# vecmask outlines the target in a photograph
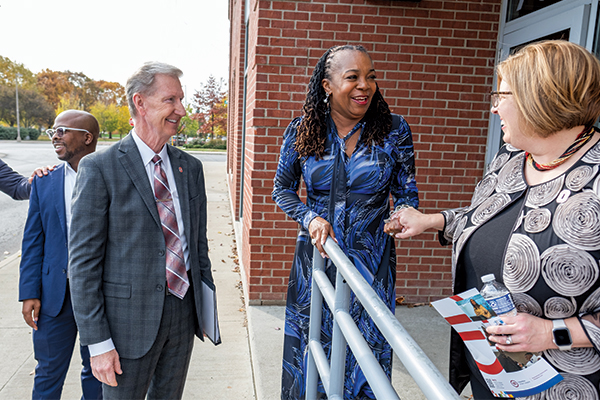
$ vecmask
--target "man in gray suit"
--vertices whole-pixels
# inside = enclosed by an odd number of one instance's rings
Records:
[[[74,313],[79,330],[81,343],[90,347],[92,371],[103,384],[104,399],[143,399],[148,393],[148,398],[161,399],[181,398],[188,369],[195,334],[202,340],[202,279],[213,283],[206,236],[206,198],[202,165],[199,160],[167,144],[172,136],[176,135],[180,120],[186,113],[181,101],[184,95],[179,79],[182,73],[178,68],[163,63],[147,63],[132,75],[127,82],[126,91],[134,128],[128,136],[105,151],[92,154],[81,160],[73,197],[69,271]]]

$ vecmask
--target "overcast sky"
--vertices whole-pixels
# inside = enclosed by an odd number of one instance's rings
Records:
[[[181,69],[185,73],[181,80],[188,99],[210,75],[228,80],[229,37],[228,0],[107,0],[97,1],[75,0],[0,0],[0,55],[22,64],[35,73],[47,68],[59,71],[81,72],[92,79],[118,82],[124,86],[128,77],[146,61],[159,61],[171,64]]]

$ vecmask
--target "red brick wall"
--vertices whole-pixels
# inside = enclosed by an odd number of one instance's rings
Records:
[[[476,183],[483,173],[489,109],[485,94],[491,90],[501,0],[424,0],[419,3],[363,0],[279,1],[252,1],[250,5],[248,97],[247,101],[242,244],[242,260],[248,282],[248,298],[251,304],[283,304],[298,225],[282,213],[270,198],[283,131],[292,118],[299,115],[310,75],[318,59],[329,46],[356,42],[366,47],[374,61],[380,87],[393,112],[404,115],[413,131],[417,163],[417,175],[422,211],[431,212],[467,204]],[[450,250],[440,247],[434,232],[398,242],[398,268],[397,293],[409,303],[430,301],[450,294]],[[241,126],[230,120],[229,137],[241,136]],[[234,16],[232,20],[232,37],[240,33]],[[241,168],[239,156],[232,164],[232,172]],[[243,7],[239,0],[231,0],[232,7]],[[234,197],[237,189],[232,178],[230,189]],[[242,58],[243,51],[231,51]],[[240,64],[232,57],[232,67]]]

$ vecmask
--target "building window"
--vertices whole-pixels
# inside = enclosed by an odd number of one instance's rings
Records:
[[[542,9],[551,5],[559,2],[561,0],[542,0],[544,1],[536,0],[509,0],[508,3],[507,17],[506,22],[508,22],[536,11]]]

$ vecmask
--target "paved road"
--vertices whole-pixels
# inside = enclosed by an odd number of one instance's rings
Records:
[[[30,176],[33,170],[38,167],[48,165],[53,165],[59,162],[49,141],[22,142],[18,143],[14,141],[0,141],[0,158],[15,170],[25,176]],[[28,201],[15,201],[4,194],[0,194],[0,260],[20,250],[23,230],[27,215]],[[193,152],[193,154],[204,162],[226,162],[226,155],[222,153],[205,153]],[[109,145],[100,143],[97,150],[104,148]]]
[[[44,165],[53,165],[58,161],[55,155],[52,147],[48,141],[40,142],[32,142],[0,141],[0,158],[15,170],[25,176],[30,176],[33,170],[37,167]],[[0,259],[4,259],[8,255],[13,254],[19,250],[21,246],[21,240],[28,209],[28,201],[15,201],[3,194],[0,194]]]

